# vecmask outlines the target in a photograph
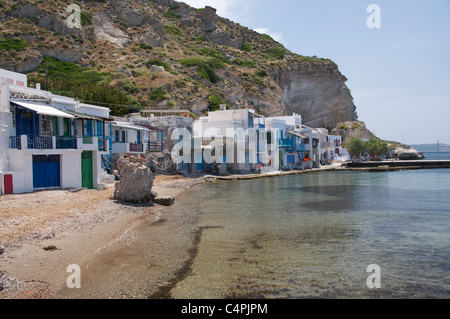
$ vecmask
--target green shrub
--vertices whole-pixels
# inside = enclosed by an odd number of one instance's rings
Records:
[[[140,90],[139,86],[138,86],[133,82],[129,80],[126,80],[122,85],[123,89],[127,92],[131,94],[134,94],[139,92]]]
[[[152,46],[146,43],[140,42],[138,44],[141,49],[145,50],[149,51],[147,50],[152,50],[153,48]]]
[[[200,75],[205,79],[211,82],[212,83],[217,83],[220,79],[213,69],[210,64],[200,59],[192,58],[187,58],[189,59],[184,59],[179,62],[185,66],[190,67],[192,67],[197,66],[197,70]]]
[[[85,11],[83,11],[80,13],[81,21],[82,25],[91,25],[92,23],[92,16],[89,12]]]
[[[180,15],[176,13],[170,8],[169,7],[168,11],[163,14],[164,17],[166,18],[173,19],[177,19],[181,17]]]
[[[252,51],[252,48],[250,44],[248,43],[243,43],[242,47],[241,48],[242,51],[248,52]]]
[[[269,73],[265,70],[259,70],[255,72],[255,75],[260,77],[264,77],[269,76]]]
[[[158,59],[152,59],[147,62],[146,63],[147,66],[155,65],[158,66],[163,66],[166,71],[171,71],[172,69],[168,64]]]
[[[177,27],[178,26],[170,25],[165,25],[164,27],[164,31],[169,34],[176,36],[182,36],[183,34],[182,30]]]
[[[262,77],[259,76],[255,74],[254,76],[253,74],[253,79],[256,84],[261,87],[265,87],[266,85]]]
[[[275,42],[275,41],[270,35],[266,34],[261,34],[261,36],[267,40]]]
[[[214,58],[222,62],[223,63],[229,64],[230,62],[221,52],[213,48],[203,47],[196,50],[200,55],[206,56],[212,58]]]
[[[282,59],[283,59],[285,54],[285,50],[281,48],[274,48],[266,50],[266,53],[271,56],[281,60]]]
[[[227,105],[227,109],[229,108],[228,104],[221,98],[216,96],[215,94],[212,94],[208,97],[209,105],[208,111],[215,111],[220,110],[220,106],[221,104],[225,104]]]
[[[244,60],[237,58],[232,62],[235,64],[239,66],[241,66],[249,68],[256,68],[256,63],[254,61],[248,60]]]
[[[167,99],[167,92],[161,87],[160,87],[150,91],[148,95],[149,99],[153,101],[162,101]]]
[[[17,38],[5,38],[0,41],[0,50],[14,50],[15,52],[19,52],[25,50],[28,46],[27,42],[21,39]]]

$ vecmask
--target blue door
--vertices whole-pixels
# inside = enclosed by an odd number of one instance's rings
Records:
[[[196,159],[196,170],[199,171],[203,170],[203,160],[202,153],[198,152],[200,153],[196,153],[195,157]]]
[[[287,163],[290,164],[295,164],[295,156],[293,155],[288,155],[287,158]]]
[[[92,125],[92,120],[87,120],[86,123],[86,136],[93,136]]]
[[[42,155],[33,155],[33,188],[41,188],[60,187],[60,155],[48,155],[50,156]]]

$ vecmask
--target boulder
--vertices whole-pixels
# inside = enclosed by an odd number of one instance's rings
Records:
[[[150,168],[146,164],[146,160],[131,156],[127,158],[121,157],[117,160],[117,167],[120,174],[120,180],[115,186],[114,199],[132,203],[151,203],[155,200],[156,193],[152,191],[154,176]]]
[[[211,32],[215,30],[216,28],[216,12],[217,10],[209,6],[206,6],[199,14],[201,21],[200,27],[202,31],[207,32]]]
[[[174,197],[170,196],[163,196],[155,198],[154,203],[165,206],[170,206],[174,204]]]
[[[393,157],[398,159],[401,160],[419,160],[424,159],[423,153],[419,152],[416,150],[407,145],[400,145],[395,149],[393,153]]]

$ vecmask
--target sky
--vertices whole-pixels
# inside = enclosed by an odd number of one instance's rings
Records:
[[[314,56],[332,59],[338,66],[340,71],[348,80],[346,84],[351,91],[357,110],[359,120],[364,121],[369,129],[384,140],[392,140],[408,144],[437,143],[437,142],[450,144],[450,0],[309,0],[183,0],[194,8],[202,8],[207,5],[217,9],[217,14],[256,31],[270,35],[292,52],[307,56]],[[378,9],[374,11],[369,5],[376,4]],[[379,28],[368,28],[375,25]]]

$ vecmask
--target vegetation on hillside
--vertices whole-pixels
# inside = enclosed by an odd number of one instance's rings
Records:
[[[156,21],[148,24],[122,19],[121,14],[109,1],[90,1],[76,2],[81,8],[81,18],[82,28],[66,33],[56,26],[57,22],[44,26],[38,22],[39,18],[17,16],[16,11],[26,3],[33,4],[45,13],[57,18],[59,22],[64,22],[61,14],[68,3],[60,0],[9,1],[0,0],[0,13],[8,17],[0,25],[0,65],[18,65],[36,57],[40,58],[45,50],[72,50],[83,55],[77,63],[59,61],[53,58],[44,58],[38,69],[30,73],[30,86],[41,83],[42,89],[46,88],[45,66],[48,65],[48,89],[54,93],[73,97],[86,102],[110,107],[113,115],[125,115],[129,108],[176,107],[189,109],[198,104],[208,105],[208,110],[216,110],[222,104],[231,105],[231,101],[225,92],[229,85],[250,96],[249,101],[253,101],[263,90],[267,96],[275,96],[280,89],[271,75],[288,63],[301,63],[327,68],[336,68],[332,61],[315,57],[304,57],[290,52],[268,35],[257,33],[223,18],[216,18],[217,30],[224,32],[223,38],[244,34],[242,41],[235,45],[218,44],[211,41],[207,32],[201,30],[201,15],[204,10],[193,10],[191,23],[185,23],[181,4],[167,6],[151,1],[140,2],[131,0],[127,3],[127,9],[132,9],[139,14],[147,14]],[[96,37],[95,15],[105,10],[111,17],[111,25],[131,40],[121,46]],[[162,34],[164,46],[144,39],[146,32]],[[160,72],[151,66],[162,66],[165,72]]]

